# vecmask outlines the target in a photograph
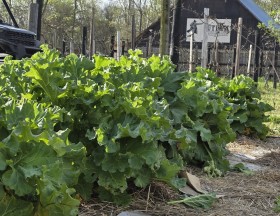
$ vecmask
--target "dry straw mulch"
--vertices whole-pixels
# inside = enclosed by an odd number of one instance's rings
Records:
[[[200,178],[203,189],[224,196],[217,201],[212,208],[206,211],[188,208],[184,205],[180,204],[174,205],[168,205],[167,202],[171,200],[177,200],[180,196],[178,191],[175,191],[162,183],[154,182],[148,187],[133,194],[133,201],[128,207],[119,207],[109,203],[101,202],[96,199],[82,205],[81,208],[80,216],[115,216],[124,211],[139,211],[154,216],[238,216],[240,215],[245,216],[254,215],[259,216],[280,215],[273,211],[275,204],[276,197],[280,196],[280,138],[271,138],[264,141],[249,139],[245,137],[241,137],[235,142],[228,145],[228,149],[233,153],[243,154],[256,159],[247,161],[264,167],[261,171],[254,172],[253,175],[247,175],[243,173],[231,172],[227,173],[224,177],[216,178],[207,177],[200,169],[193,167],[187,167],[188,171],[196,175]]]

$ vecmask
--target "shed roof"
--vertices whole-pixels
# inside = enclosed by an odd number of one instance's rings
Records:
[[[261,7],[256,4],[254,0],[239,0],[242,5],[257,19],[267,27],[273,22],[273,20]],[[276,28],[280,28],[280,26],[279,25],[275,25]]]

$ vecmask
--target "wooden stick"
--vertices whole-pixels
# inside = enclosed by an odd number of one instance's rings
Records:
[[[248,60],[247,74],[248,77],[250,74],[251,61],[252,53],[252,45],[250,45],[249,53]]]
[[[189,62],[189,72],[192,72],[193,70],[193,65],[192,67],[193,63],[193,42],[194,32],[192,29],[190,37],[190,47]]]
[[[208,22],[209,12],[209,8],[204,8],[204,31],[203,35],[202,50],[201,62],[201,66],[205,68],[207,67],[208,57]]]
[[[148,207],[150,196],[151,183],[149,186],[147,199],[146,202],[146,209],[144,210],[148,211]]]
[[[117,31],[117,60],[119,61],[120,60],[121,52],[121,36],[120,31]]]
[[[240,18],[238,20],[238,27],[237,38],[236,53],[235,68],[235,76],[238,76],[239,75],[239,71],[240,57],[241,42],[242,30],[242,26],[243,20],[244,19]]]

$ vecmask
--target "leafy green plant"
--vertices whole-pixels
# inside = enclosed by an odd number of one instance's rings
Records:
[[[43,47],[44,52],[35,54],[32,58],[19,61],[19,66],[14,62],[7,62],[10,66],[3,64],[2,73],[6,78],[7,82],[3,83],[3,92],[8,93],[7,88],[11,91],[16,90],[14,94],[15,98],[24,98],[51,108],[56,106],[63,110],[59,119],[52,127],[54,131],[67,131],[67,140],[72,143],[83,143],[87,150],[86,169],[80,168],[79,182],[74,185],[78,192],[84,199],[90,197],[92,190],[82,188],[82,184],[90,188],[95,181],[99,186],[98,191],[102,198],[118,201],[121,193],[124,198],[129,182],[133,182],[137,187],[145,187],[154,178],[178,186],[185,182],[177,178],[177,174],[182,166],[182,160],[179,155],[172,161],[167,160],[164,149],[160,143],[168,140],[168,136],[171,130],[168,115],[168,106],[167,101],[160,97],[163,93],[163,89],[160,85],[162,80],[170,73],[173,67],[167,59],[162,60],[156,56],[147,61],[138,57],[139,53],[132,53],[129,58],[123,57],[119,62],[110,58],[96,56],[94,62],[82,57],[70,55],[62,59],[58,52]],[[21,74],[16,84],[9,80],[9,71],[10,67],[17,67]],[[36,121],[34,125],[40,124]],[[8,95],[4,100],[8,100]],[[85,160],[78,157],[81,161]]]
[[[198,69],[197,73],[190,74],[182,72],[174,73],[174,67],[167,58],[161,58],[156,56],[146,59],[140,57],[141,51],[131,51],[128,56],[121,57],[120,62],[108,57],[96,56],[92,60],[72,54],[62,58],[60,53],[43,46],[42,51],[29,58],[18,61],[6,59],[4,64],[0,66],[0,179],[0,209],[10,209],[8,214],[17,214],[21,212],[15,207],[21,199],[26,207],[21,209],[23,215],[35,214],[40,215],[76,215],[80,198],[85,200],[97,193],[100,198],[122,204],[129,201],[128,188],[132,185],[143,188],[154,179],[165,182],[175,187],[180,187],[185,184],[185,180],[178,178],[178,173],[186,163],[198,164],[205,167],[205,171],[212,176],[220,176],[230,167],[224,157],[227,153],[225,145],[236,138],[232,126],[238,124],[242,127],[259,127],[242,121],[235,116],[249,107],[249,116],[263,115],[266,109],[258,110],[260,102],[248,96],[249,92],[244,86],[238,87],[239,84],[225,84],[210,70]],[[262,124],[263,117],[257,123]],[[250,104],[243,107],[242,103]]]
[[[275,202],[276,206],[275,205],[274,211],[278,213],[280,212],[280,198],[279,196]]]
[[[202,164],[209,167],[209,172],[216,169],[221,171],[215,173],[219,175],[228,169],[229,165],[224,158],[227,152],[225,148],[226,144],[234,140],[235,138],[235,133],[231,128],[228,119],[230,114],[231,108],[225,101],[223,97],[219,95],[219,88],[217,88],[217,84],[218,78],[210,71],[205,71],[201,70],[194,74],[189,74],[181,84],[181,88],[176,91],[173,98],[169,103],[170,105],[170,109],[174,119],[176,120],[174,126],[177,130],[175,134],[175,137],[180,140],[179,149],[185,160],[194,163]]]
[[[232,170],[236,171],[241,172],[247,175],[253,175],[254,173],[253,171],[246,167],[245,166],[243,163],[239,163],[235,164],[232,168]]]
[[[269,131],[268,127],[263,123],[268,121],[268,116],[265,115],[265,113],[274,109],[270,105],[261,101],[260,93],[256,85],[252,79],[243,75],[240,75],[232,80],[224,83],[226,84],[223,87],[225,96],[229,102],[233,104],[235,109],[232,116],[232,120],[231,127],[239,133],[247,135],[256,135],[261,138],[265,138]]]
[[[202,194],[195,196],[187,197],[181,200],[171,201],[167,203],[170,204],[175,204],[182,203],[192,208],[197,209],[207,209],[211,208],[214,203],[217,199],[215,194]]]
[[[78,181],[78,178],[84,166],[83,161],[85,157],[85,147],[81,144],[72,144],[66,139],[70,130],[59,131],[55,132],[53,129],[54,124],[62,118],[63,111],[58,107],[47,108],[45,105],[23,99],[22,101],[10,100],[1,106],[0,112],[2,117],[0,121],[1,128],[0,155],[0,197],[1,215],[14,215],[18,214],[25,215],[77,215],[80,202],[75,196],[76,192],[74,188]]]

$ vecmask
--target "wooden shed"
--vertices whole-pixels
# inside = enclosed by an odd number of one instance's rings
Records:
[[[177,32],[179,32],[180,60],[181,65],[188,65],[188,49],[190,45],[187,31],[190,27],[190,23],[195,20],[203,22],[204,8],[209,8],[210,25],[209,30],[213,30],[212,40],[209,41],[209,61],[213,60],[214,53],[211,57],[211,51],[214,47],[214,39],[219,42],[219,49],[221,49],[219,56],[219,65],[229,65],[233,63],[234,59],[234,50],[237,40],[237,24],[240,17],[243,19],[242,35],[242,42],[241,65],[246,65],[248,60],[248,55],[250,44],[253,45],[256,43],[256,30],[258,30],[258,24],[263,23],[266,27],[272,22],[272,18],[252,0],[182,0],[182,5],[180,15],[180,22],[178,26]],[[159,43],[160,21],[160,20],[154,22],[137,37],[136,46],[143,50],[144,54],[149,55],[158,52]],[[195,64],[198,65],[200,60],[199,58],[201,45],[201,31],[202,27],[198,26],[198,32],[194,35],[197,59]],[[170,23],[172,23],[172,9],[170,15]],[[222,25],[222,29],[218,27]],[[266,46],[264,43],[262,46]]]

